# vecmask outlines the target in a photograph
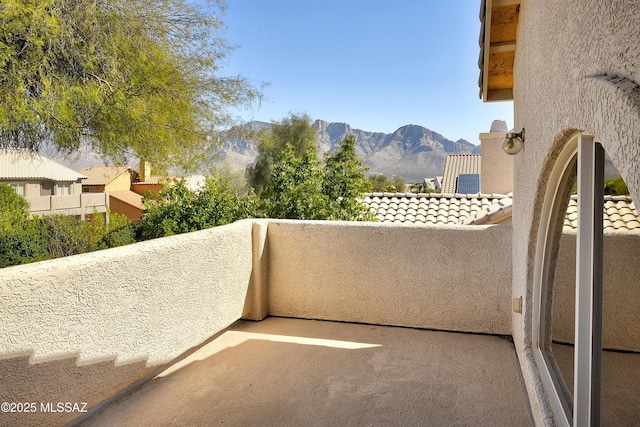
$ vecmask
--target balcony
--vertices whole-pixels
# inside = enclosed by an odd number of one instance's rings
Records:
[[[523,378],[531,368],[511,340],[512,314],[511,226],[414,226],[340,222],[264,220],[244,220],[225,226],[86,254],[0,270],[0,378],[0,402],[35,402],[36,413],[0,413],[1,425],[61,425],[202,424],[223,422],[227,425],[416,425],[467,424],[531,425],[533,412]],[[86,403],[85,412],[47,412],[59,403]]]
[[[30,206],[29,210],[32,215],[53,215],[58,214],[80,216],[83,220],[86,215],[106,212],[109,205],[109,196],[105,193],[81,193],[73,195],[57,195],[24,197]]]

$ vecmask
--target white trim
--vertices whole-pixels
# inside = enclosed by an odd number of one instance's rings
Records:
[[[574,374],[574,426],[589,426],[600,425],[600,375],[602,344],[602,217],[604,151],[599,143],[595,142],[593,137],[580,134],[578,145],[578,229],[577,233],[575,335]]]
[[[554,233],[555,221],[559,213],[561,197],[560,191],[565,189],[569,176],[567,172],[575,157],[578,147],[578,138],[576,134],[565,146],[557,157],[556,163],[552,170],[543,202],[536,248],[534,272],[532,330],[532,351],[537,366],[558,426],[569,427],[572,423],[572,414],[567,400],[561,390],[557,374],[550,369],[546,352],[548,349],[542,348],[544,344],[544,326],[547,300],[542,296],[547,294],[548,272],[547,267],[550,261],[552,241],[550,239]]]

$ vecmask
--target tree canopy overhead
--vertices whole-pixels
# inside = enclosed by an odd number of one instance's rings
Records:
[[[211,129],[226,122],[225,108],[246,104],[259,97],[259,92],[241,77],[223,77],[218,74],[230,47],[221,35],[222,22],[217,15],[206,15],[204,10],[184,0],[4,0],[0,6],[0,147],[37,149],[49,144],[64,152],[74,152],[83,141],[103,157],[117,160],[124,154],[132,154],[165,166],[169,160],[185,165]],[[223,0],[209,1],[210,6],[221,12],[224,8]]]

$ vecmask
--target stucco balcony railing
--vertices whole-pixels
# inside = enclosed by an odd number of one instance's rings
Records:
[[[107,193],[79,193],[81,194],[68,195],[34,196],[25,198],[30,206],[29,212],[33,215],[53,215],[57,214],[70,215],[80,215],[83,219],[85,215],[89,214],[106,212],[109,205],[109,197]]]
[[[100,419],[98,413],[120,413],[111,398],[135,387],[157,396],[185,396],[178,411],[189,411],[189,405],[224,400],[229,422],[239,399],[273,410],[272,424],[277,424],[279,411],[297,411],[274,388],[307,385],[304,404],[316,408],[305,417],[286,418],[292,422],[308,420],[320,425],[319,408],[329,415],[335,411],[396,411],[397,424],[420,424],[418,406],[461,424],[490,424],[498,418],[506,425],[527,425],[530,413],[513,343],[502,338],[511,334],[512,308],[511,226],[400,226],[375,223],[263,220],[244,220],[229,225],[66,258],[0,269],[0,392],[0,402],[33,402],[37,403],[82,402],[91,413],[64,411],[27,413],[0,413],[1,425],[61,425],[79,418],[90,425],[119,425],[115,418]],[[238,373],[223,379],[239,386],[215,395],[216,380],[206,372],[218,372],[225,367]],[[167,409],[166,399],[147,401],[143,394],[132,394],[125,408],[139,403]],[[317,353],[308,349],[335,345],[382,345]],[[372,391],[396,396],[373,408]],[[308,379],[300,369],[295,376],[288,376],[297,359],[310,370]],[[188,388],[195,381],[207,382],[208,393]],[[200,422],[212,422],[215,413],[204,411]],[[316,319],[310,329],[294,319]],[[481,365],[480,360],[494,361],[505,369]],[[188,368],[180,368],[184,356],[191,357]],[[239,349],[248,359],[236,359],[237,354]],[[201,365],[210,371],[192,371]],[[240,337],[241,344],[228,341]]]

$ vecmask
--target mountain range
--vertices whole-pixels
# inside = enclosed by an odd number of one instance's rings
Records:
[[[480,147],[462,139],[454,142],[427,128],[416,125],[405,125],[391,133],[370,132],[353,128],[348,124],[317,120],[312,124],[318,133],[318,146],[320,153],[333,152],[341,140],[352,133],[357,139],[356,151],[371,173],[380,173],[390,176],[401,176],[407,182],[418,182],[425,178],[443,174],[445,159],[448,154],[475,154],[480,152]],[[273,125],[265,122],[253,121],[233,129],[228,138],[223,138],[224,142],[217,154],[235,168],[244,168],[255,160],[257,141],[247,136]]]
[[[465,140],[452,141],[433,131],[419,125],[405,125],[391,133],[370,132],[352,128],[348,123],[331,122],[316,120],[312,125],[317,132],[320,157],[326,152],[334,152],[341,140],[352,134],[356,137],[356,152],[362,158],[370,173],[379,173],[391,176],[400,176],[407,182],[418,182],[426,178],[443,174],[446,155],[451,154],[474,154],[480,152],[480,147]],[[258,142],[255,136],[260,130],[274,125],[270,123],[253,121],[221,133],[220,137],[221,145],[210,153],[210,161],[224,161],[234,169],[244,169],[256,159]],[[104,161],[86,147],[69,157],[49,155],[74,170],[96,165],[104,165]],[[128,164],[137,169],[138,162],[133,156]],[[208,173],[208,168],[204,164],[201,173]]]

